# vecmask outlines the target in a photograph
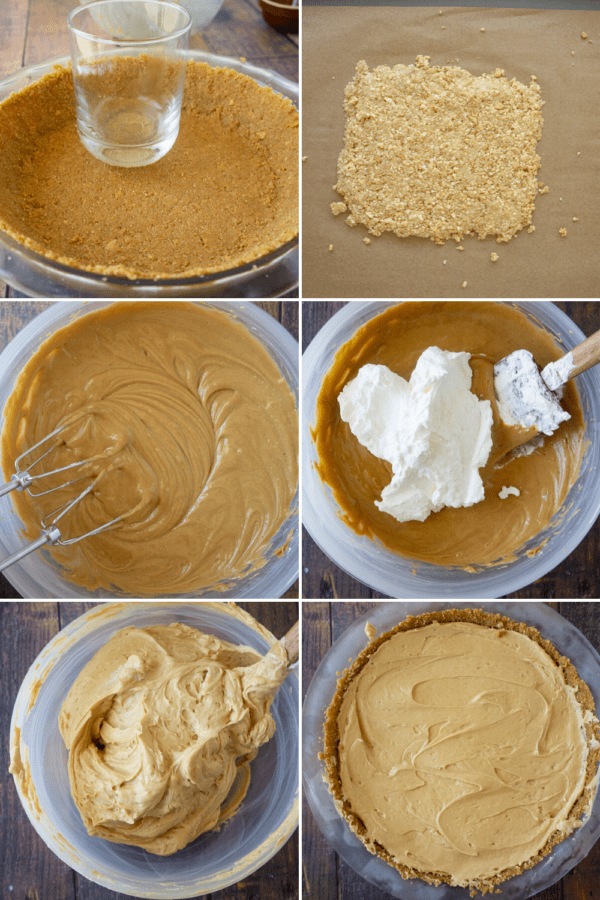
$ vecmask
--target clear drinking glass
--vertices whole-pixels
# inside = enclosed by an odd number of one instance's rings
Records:
[[[186,66],[186,54],[191,26],[191,16],[184,8],[168,0],[96,0],[72,11],[68,17],[78,131],[83,144],[99,160],[115,166],[136,167],[150,164],[164,156],[174,144],[178,134]]]

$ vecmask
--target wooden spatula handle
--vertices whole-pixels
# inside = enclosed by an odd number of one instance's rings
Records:
[[[299,660],[299,620],[290,629],[282,639],[284,645],[288,655],[290,665],[292,665]]]
[[[577,375],[600,362],[600,331],[597,331],[572,350],[574,367],[569,374],[569,379]]]

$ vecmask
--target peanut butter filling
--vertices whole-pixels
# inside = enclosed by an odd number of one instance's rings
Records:
[[[546,437],[530,455],[510,451],[525,438],[520,429],[508,428],[500,421],[493,386],[493,364],[520,347],[530,350],[541,367],[563,354],[552,337],[512,305],[492,302],[402,302],[370,320],[337,352],[323,381],[317,404],[313,433],[317,451],[319,475],[332,489],[344,522],[355,532],[380,541],[384,546],[406,557],[439,565],[466,567],[512,561],[521,547],[540,533],[559,510],[577,476],[585,445],[585,427],[575,385],[571,382],[565,386],[563,404],[572,417],[550,437]],[[473,376],[472,391],[482,400],[490,400],[494,419],[492,432],[493,448],[486,466],[480,473],[484,482],[485,500],[470,507],[457,509],[445,508],[424,520],[400,523],[374,506],[392,477],[392,467],[362,446],[339,415],[338,395],[366,363],[382,364],[408,380],[421,353],[432,345],[451,352],[469,351]],[[517,488],[521,494],[500,498],[504,486]]]
[[[13,491],[14,504],[29,540],[39,536],[42,521],[100,477],[90,492],[59,522],[62,538],[68,541],[123,516],[108,530],[67,546],[56,545],[50,551],[68,579],[91,590],[103,589],[135,596],[157,596],[226,589],[236,580],[264,565],[273,554],[286,552],[285,535],[274,541],[289,515],[297,484],[297,416],[294,396],[271,356],[240,322],[222,310],[190,303],[117,303],[77,319],[51,336],[24,368],[7,403],[2,438],[2,460],[5,477],[10,480],[18,456],[60,426],[60,435],[39,450],[54,449],[31,470],[33,475],[77,462],[76,469],[50,476],[32,487],[37,492],[62,484],[64,488],[35,497]]]
[[[264,658],[250,648],[236,646],[181,624],[140,629],[130,627],[117,632],[81,671],[64,702],[59,717],[60,731],[69,752],[69,778],[72,794],[89,834],[114,842],[139,846],[159,856],[172,854],[234,814],[246,794],[250,780],[250,764],[261,746],[273,736],[276,725],[269,711],[275,693],[287,674],[287,653],[279,643]]]
[[[298,112],[290,101],[233,70],[188,62],[179,136],[172,150],[155,164],[137,169],[118,168],[98,161],[82,144],[77,133],[71,70],[60,68],[0,104],[0,228],[22,244],[52,260],[79,269],[117,277],[157,279],[203,275],[235,268],[261,258],[294,238],[298,231]],[[137,61],[122,59],[123,72],[109,76],[119,82]],[[105,79],[101,89],[110,91]]]
[[[576,828],[591,798],[585,792],[594,774],[597,760],[596,720],[591,695],[570,664],[534,630],[502,618],[469,612],[451,611],[436,621],[435,615],[407,621],[363,652],[343,679],[329,713],[325,747],[329,780],[339,809],[371,852],[381,855],[406,877],[423,877],[430,882],[480,887],[501,881],[532,865]]]

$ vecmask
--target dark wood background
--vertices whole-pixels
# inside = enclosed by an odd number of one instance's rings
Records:
[[[513,599],[581,598],[600,598],[600,519],[580,544],[561,564],[533,584],[506,596]],[[309,599],[385,599],[386,595],[378,593],[350,576],[332,562],[320,549],[304,528],[303,533],[302,596]],[[329,318],[343,306],[346,301],[304,301],[302,305],[302,348],[303,352],[316,334]],[[558,301],[557,305],[588,335],[600,329],[600,302]]]
[[[333,850],[319,829],[305,800],[302,815],[303,875],[302,900],[389,900],[389,895],[371,885],[354,872]],[[322,657],[353,621],[377,605],[372,602],[302,602],[302,663],[303,697]],[[535,895],[537,900],[597,900],[600,896],[600,842],[598,842],[586,858],[558,883]],[[593,603],[567,601],[549,604],[580,630],[596,649],[600,651],[600,606]]]
[[[53,301],[14,300],[6,301],[0,300],[0,353],[15,334],[38,314],[50,305]],[[299,337],[299,306],[298,301],[290,300],[286,301],[252,301],[268,312],[284,326],[297,341]],[[4,575],[0,572],[0,598],[19,598],[20,596]],[[283,598],[297,598],[299,594],[299,582],[297,581],[284,593]]]
[[[0,726],[2,738],[0,745],[0,893],[2,900],[125,900],[128,896],[95,884],[77,873],[59,859],[46,845],[31,825],[20,802],[9,767],[9,729],[13,706],[22,681],[28,669],[44,646],[65,626],[97,603],[57,602],[5,602],[0,604],[0,660],[2,683],[0,699]],[[207,900],[297,900],[299,893],[298,831],[288,841],[266,865],[234,887],[206,895]],[[239,603],[278,638],[285,634],[298,618],[298,602]]]
[[[257,0],[226,0],[214,20],[200,33],[191,35],[190,48],[224,56],[245,57],[247,61],[260,67],[271,69],[293,81],[298,83],[298,36],[279,33],[265,22]],[[23,67],[39,63],[54,57],[69,55],[69,41],[66,18],[71,9],[78,5],[78,0],[0,0],[0,80]],[[0,281],[0,298],[25,296]]]

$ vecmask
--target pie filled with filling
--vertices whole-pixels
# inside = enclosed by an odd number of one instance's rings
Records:
[[[552,848],[579,827],[593,801],[598,753],[598,726],[591,692],[565,657],[535,629],[496,614],[466,608],[410,617],[372,642],[343,674],[326,718],[324,755],[327,781],[339,812],[368,849],[399,870],[402,876],[486,891],[538,863]]]

